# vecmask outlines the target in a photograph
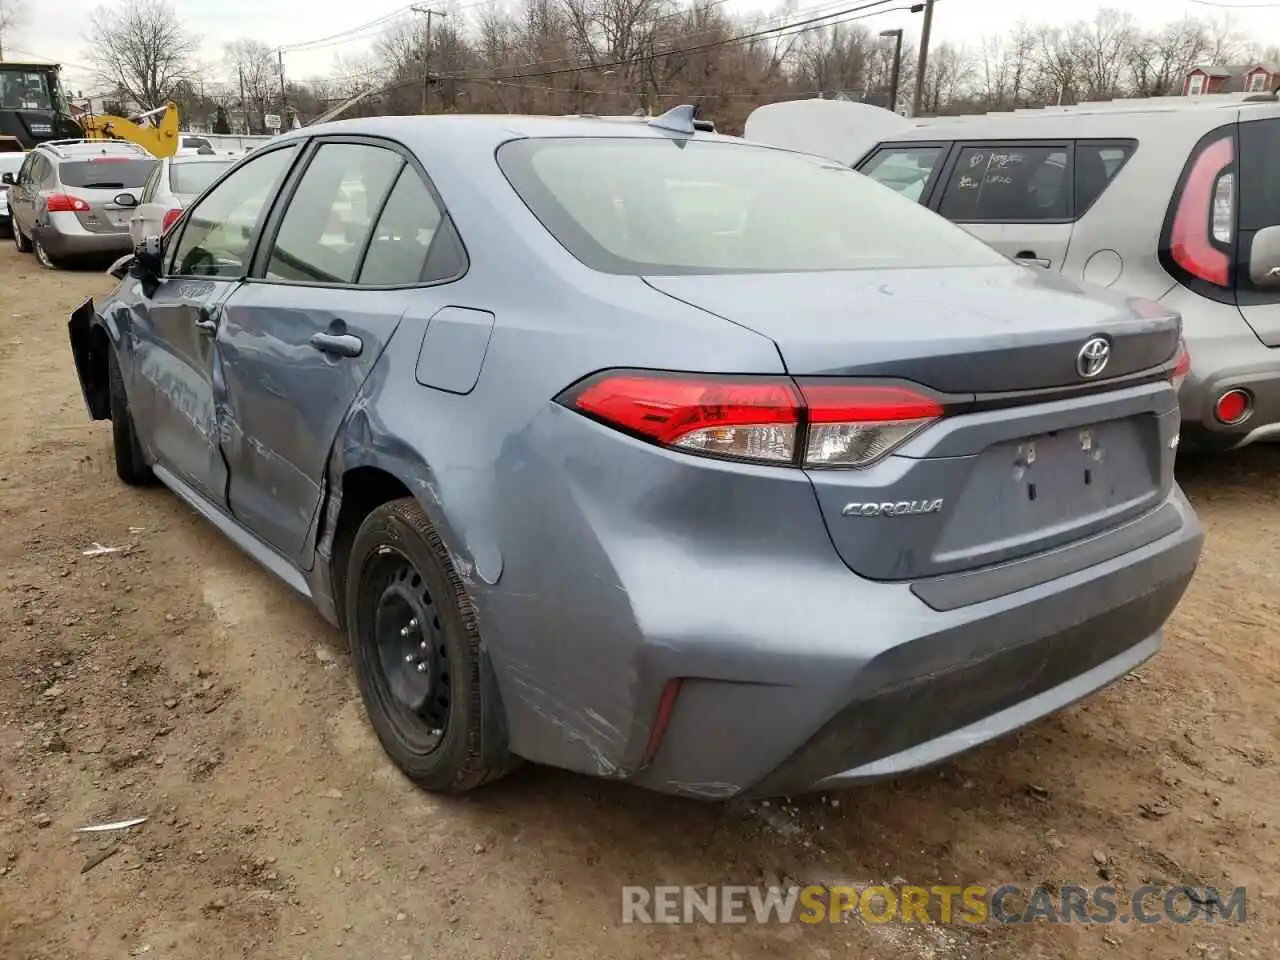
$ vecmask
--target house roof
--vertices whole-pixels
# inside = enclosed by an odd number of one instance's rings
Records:
[[[1258,61],[1244,64],[1224,65],[1201,65],[1194,68],[1188,74],[1200,73],[1212,78],[1222,78],[1224,81],[1219,88],[1220,92],[1243,92],[1245,88],[1245,78],[1261,69],[1272,75],[1280,74],[1280,67],[1271,62]]]

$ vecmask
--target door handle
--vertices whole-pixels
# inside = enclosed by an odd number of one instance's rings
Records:
[[[1036,265],[1046,269],[1051,268],[1051,261],[1046,258],[1038,258],[1034,251],[1022,251],[1015,255],[1014,259],[1019,262],[1031,265]]]
[[[201,307],[198,311],[198,318],[195,324],[198,331],[205,336],[212,337],[216,335],[218,326],[207,307]]]
[[[348,334],[332,334],[320,332],[313,335],[310,340],[310,345],[320,352],[334,356],[352,358],[360,356],[363,348],[362,341],[358,337]]]

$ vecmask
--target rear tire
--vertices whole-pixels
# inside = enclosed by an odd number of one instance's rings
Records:
[[[378,506],[362,523],[352,542],[346,584],[347,629],[356,677],[370,721],[386,753],[404,774],[427,791],[453,794],[466,792],[503,776],[517,764],[491,727],[498,707],[488,699],[496,696],[485,682],[477,617],[464,585],[455,572],[443,542],[412,497]]]
[[[16,249],[18,253],[25,254],[31,252],[31,245],[29,240],[22,232],[17,223],[16,218],[12,222],[12,238]]]
[[[59,261],[49,254],[41,242],[38,236],[34,236],[29,242],[37,259],[46,269],[54,270],[59,269],[61,265]]]
[[[124,484],[132,486],[146,486],[155,483],[154,475],[145,460],[142,449],[138,441],[135,427],[129,408],[122,375],[119,368],[115,350],[108,348],[109,396],[115,466],[118,477]]]

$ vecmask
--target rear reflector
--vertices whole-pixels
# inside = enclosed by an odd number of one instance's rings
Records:
[[[656,713],[641,761],[641,767],[648,767],[656,756],[670,721],[681,686],[681,680],[677,678],[668,681],[664,686]]]
[[[1237,425],[1245,421],[1252,412],[1252,398],[1248,392],[1240,389],[1232,389],[1220,396],[1215,405],[1215,417],[1222,423],[1226,425]]]
[[[90,211],[90,205],[82,199],[65,194],[55,193],[49,196],[46,203],[46,208],[48,213],[61,212],[86,212]]]
[[[1187,177],[1181,192],[1169,236],[1169,254],[1176,265],[1193,277],[1226,288],[1230,282],[1230,255],[1219,247],[1234,243],[1234,174],[1228,171],[1234,161],[1234,136],[1228,135],[1211,143],[1201,151]]]
[[[725,459],[809,467],[865,467],[877,461],[944,414],[941,403],[909,387],[764,377],[733,377],[610,370],[568,389],[558,402],[605,424],[664,447]]]

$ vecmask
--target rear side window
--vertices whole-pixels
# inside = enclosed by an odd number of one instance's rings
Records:
[[[176,163],[171,164],[169,170],[170,189],[176,196],[194,196],[202,192],[234,162],[229,158],[224,162]]]
[[[1074,216],[1078,218],[1090,208],[1108,187],[1133,153],[1137,144],[1130,142],[1077,141],[1075,149],[1075,203]]]
[[[327,143],[320,146],[298,184],[276,234],[267,268],[268,280],[325,283],[353,283],[375,220],[405,161],[393,150],[361,144]]]
[[[939,212],[951,220],[961,222],[1059,222],[1071,219],[1073,186],[1069,147],[1065,145],[1011,144],[961,147],[942,196]]]
[[[405,165],[375,227],[357,282],[364,285],[414,284],[424,279],[424,271],[432,243],[442,222],[442,214],[425,183],[412,168]]]
[[[919,201],[937,165],[944,154],[944,148],[940,146],[918,147],[888,147],[880,149],[864,164],[858,170],[910,200]]]
[[[981,266],[1008,262],[985,244],[921,206],[883,189],[841,163],[745,143],[692,139],[588,137],[512,140],[499,149],[498,163],[512,185],[538,220],[572,255],[593,269],[614,274],[659,275],[831,271],[904,267]]]
[[[156,161],[152,160],[110,156],[103,156],[81,161],[66,161],[61,164],[58,173],[61,182],[65,187],[87,189],[134,189],[142,187],[146,183],[154,168]]]
[[[1176,186],[1161,233],[1159,255],[1162,265],[1180,283],[1202,296],[1225,302],[1232,300],[1233,268],[1236,246],[1236,145],[1233,126],[1226,126],[1207,134],[1193,149]]]

